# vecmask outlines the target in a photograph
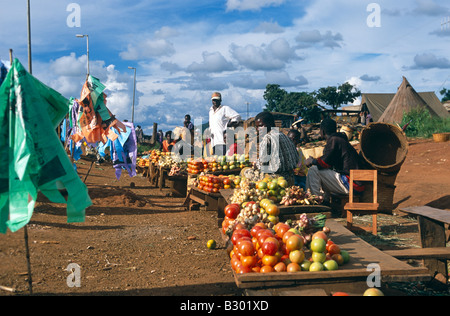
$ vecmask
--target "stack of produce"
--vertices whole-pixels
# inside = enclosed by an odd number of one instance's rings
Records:
[[[323,231],[319,231],[314,234],[308,248],[302,235],[287,223],[279,223],[270,230],[265,223],[258,223],[250,230],[242,226],[237,226],[231,236],[231,240],[233,247],[230,253],[230,262],[233,270],[238,274],[249,273],[267,273],[271,272],[290,273],[304,271],[332,271],[347,263],[350,259],[348,252],[342,249],[330,239],[330,230],[327,230],[328,234]]]
[[[188,165],[187,170],[189,174],[193,174],[196,175],[201,173],[207,168],[208,164],[208,162],[204,159],[200,159],[196,160],[192,159],[188,159]]]
[[[314,195],[309,191],[311,190],[304,191],[303,188],[297,186],[294,186],[286,188],[285,193],[280,201],[281,205],[289,206],[294,205],[319,205],[323,203],[323,197]]]
[[[149,167],[150,161],[149,157],[148,156],[144,156],[142,157],[138,157],[137,160],[137,166],[138,166],[142,168],[144,168]]]
[[[264,223],[270,228],[274,227],[279,221],[279,217],[280,211],[277,205],[271,200],[267,199],[263,199],[260,201],[251,201],[240,204],[235,203],[233,204],[227,205],[224,211],[225,215],[225,218],[222,224],[222,232],[229,235],[238,227],[242,227],[250,229],[258,223]]]
[[[160,156],[160,158],[158,162],[158,166],[159,166],[166,169],[171,169],[173,165],[177,164],[177,163],[174,159],[174,157],[172,153],[168,152],[169,153],[164,153],[164,154]]]
[[[210,172],[218,172],[232,170],[242,169],[247,167],[251,165],[248,156],[244,155],[236,155],[232,156],[215,156],[210,158],[196,159],[188,159],[188,170],[190,174],[199,174],[203,172],[207,173]]]
[[[240,177],[234,176],[229,176],[221,175],[217,176],[213,175],[207,175],[202,173],[194,182],[194,186],[206,192],[211,193],[218,193],[222,189],[226,189],[239,188]]]
[[[159,150],[152,150],[150,154],[150,159],[152,163],[156,165],[159,162],[160,158],[164,153]]]
[[[187,164],[183,162],[179,162],[173,164],[169,173],[169,176],[186,176],[187,174]]]

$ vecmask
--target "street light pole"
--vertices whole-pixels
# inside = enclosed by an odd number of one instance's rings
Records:
[[[77,34],[76,37],[78,38],[82,38],[86,37],[87,41],[87,76],[91,75],[90,74],[89,56],[89,36],[87,35]]]
[[[134,114],[135,100],[136,84],[136,68],[134,67],[128,67],[128,69],[133,69],[134,71],[134,81],[133,96],[132,113],[132,122],[134,125]]]

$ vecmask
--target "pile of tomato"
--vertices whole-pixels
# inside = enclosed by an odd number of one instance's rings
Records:
[[[348,252],[341,250],[339,246],[329,239],[325,232],[319,231],[314,234],[308,249],[305,245],[305,240],[301,234],[292,230],[288,224],[280,222],[273,229],[268,229],[266,225],[262,223],[258,223],[250,230],[237,226],[233,232],[231,238],[233,248],[230,253],[230,262],[233,270],[239,274],[256,272],[260,273],[279,272],[290,272],[336,270],[342,265],[349,261],[349,257]]]
[[[196,184],[197,184],[197,188],[206,192],[211,193],[217,193],[222,189],[227,189],[234,188],[235,186],[234,182],[227,176],[221,175],[217,176],[213,175],[199,175]]]

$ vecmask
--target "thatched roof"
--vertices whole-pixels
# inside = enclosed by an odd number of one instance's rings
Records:
[[[426,101],[417,93],[405,77],[403,77],[403,81],[398,89],[397,93],[379,119],[378,122],[393,123],[399,123],[402,121],[404,113],[407,113],[414,109],[423,108],[428,109],[433,116],[440,116],[433,108],[432,106],[428,105]]]

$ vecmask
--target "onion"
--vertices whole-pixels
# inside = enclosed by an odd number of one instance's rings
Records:
[[[323,232],[325,232],[325,234],[328,234],[326,235],[330,234],[331,230],[329,227],[324,226],[323,228]]]

